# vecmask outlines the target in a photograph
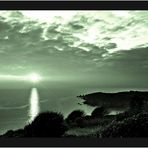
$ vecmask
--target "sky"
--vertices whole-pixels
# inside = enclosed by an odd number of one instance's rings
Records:
[[[25,125],[28,118],[29,102],[32,95],[39,96],[39,105],[41,111],[45,111],[49,110],[60,111],[66,115],[77,108],[84,109],[89,115],[92,108],[86,106],[78,105],[77,95],[85,94],[100,91],[106,92],[130,90],[147,90],[148,86],[148,81],[147,77],[148,73],[148,11],[101,11],[44,11],[42,10],[38,11],[32,10],[34,11],[0,11],[0,115],[1,119],[0,126],[0,133],[15,128],[20,128]],[[29,77],[33,75],[41,79],[35,84]],[[38,79],[34,77],[34,82]],[[32,91],[34,87],[36,91]]]
[[[102,87],[117,87],[115,88],[123,87],[140,89],[141,88],[145,89],[148,85],[147,81],[148,67],[148,28],[147,30],[148,22],[148,11],[45,11],[41,10],[39,11],[0,11],[0,69],[0,80],[3,85],[0,85],[0,87],[11,88],[11,87],[16,88],[19,86],[12,83],[8,85],[4,81],[8,80],[8,77],[14,81],[16,81],[15,77],[23,76],[33,72],[38,74],[46,81],[52,82],[53,81],[59,81],[82,84],[89,86]]]

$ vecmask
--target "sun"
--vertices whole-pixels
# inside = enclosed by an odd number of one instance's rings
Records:
[[[30,82],[36,83],[40,81],[41,79],[40,75],[39,75],[36,73],[30,73],[32,74],[28,75],[28,80],[32,81]]]

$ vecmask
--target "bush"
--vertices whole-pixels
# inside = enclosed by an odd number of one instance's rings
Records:
[[[99,125],[100,120],[97,118],[92,118],[92,117],[89,119],[85,119],[85,125],[89,127],[90,126],[95,126]]]
[[[1,136],[4,137],[24,137],[24,130],[23,129],[19,129],[14,131],[12,130],[7,131],[4,135]]]
[[[14,137],[14,131],[13,130],[9,130],[1,137]]]
[[[117,114],[116,117],[116,121],[121,121],[132,116],[130,113],[130,112],[125,111],[125,112]]]
[[[86,122],[84,118],[85,117],[80,117],[75,120],[76,126],[82,128],[86,126]]]
[[[121,121],[115,121],[115,120],[104,129],[101,133],[101,137],[148,137],[148,114],[144,114],[140,113],[141,114],[138,114],[128,118]],[[99,134],[98,135],[99,137]]]
[[[107,109],[106,111],[105,107],[101,106],[102,107],[98,107],[95,109],[94,110],[91,114],[92,117],[95,118],[103,118],[107,113]]]
[[[129,106],[130,107],[129,110],[132,114],[137,114],[142,112],[144,108],[144,99],[141,97],[136,95],[132,97],[130,101]]]
[[[103,119],[96,118],[90,117],[92,116],[88,117],[89,116],[85,117],[79,118],[76,120],[77,127],[83,128],[86,127],[100,126],[104,126],[108,124],[110,121],[109,119],[101,118]]]
[[[45,113],[40,113],[34,120],[31,124],[27,125],[24,129],[26,138],[27,137],[60,137],[64,134],[67,129],[68,131],[68,129],[65,124],[64,122],[63,115],[59,113],[51,112],[43,112]]]
[[[66,119],[67,124],[72,127],[77,126],[77,124],[80,120],[80,122],[82,122],[83,118],[85,115],[84,111],[80,110],[76,110],[72,112],[71,112]],[[78,121],[76,121],[77,119]],[[82,123],[80,123],[80,124],[81,124]]]
[[[93,123],[94,119],[92,119],[92,117],[88,115],[86,116],[77,118],[75,121],[77,127],[83,128],[84,127],[92,126],[92,122],[93,124],[94,122]],[[98,119],[97,122],[98,124]],[[96,119],[95,120],[96,122]]]

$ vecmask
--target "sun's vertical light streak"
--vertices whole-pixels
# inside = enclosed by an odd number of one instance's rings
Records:
[[[37,88],[32,88],[30,98],[29,102],[30,101],[29,116],[29,120],[30,122],[34,120],[34,119],[38,114],[40,110],[39,100],[39,96],[38,93]]]

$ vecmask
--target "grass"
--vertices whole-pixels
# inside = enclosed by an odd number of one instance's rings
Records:
[[[92,127],[79,128],[75,128],[68,130],[65,135],[65,136],[72,137],[96,137],[98,132],[102,129],[100,126],[94,126]]]

